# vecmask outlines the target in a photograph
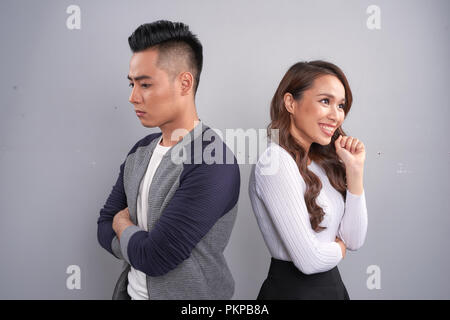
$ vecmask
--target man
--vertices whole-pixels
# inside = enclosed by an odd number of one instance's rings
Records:
[[[144,127],[160,127],[161,133],[150,134],[136,143],[120,167],[119,177],[101,211],[98,221],[98,240],[100,245],[116,257],[124,260],[124,267],[114,290],[113,299],[230,299],[234,292],[234,281],[227,265],[223,252],[228,242],[236,217],[240,185],[240,172],[234,156],[219,136],[198,118],[195,105],[195,95],[198,87],[202,65],[202,45],[185,24],[166,21],[158,21],[139,26],[128,39],[132,53],[128,77],[132,90],[129,100]],[[217,161],[212,162],[203,155],[209,155]],[[232,162],[226,160],[226,155],[231,153]],[[210,146],[213,140],[214,147],[212,153]]]

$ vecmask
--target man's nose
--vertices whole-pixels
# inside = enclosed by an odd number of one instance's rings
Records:
[[[136,104],[141,102],[141,99],[139,94],[136,88],[137,87],[133,87],[131,93],[129,97],[129,102],[133,104]]]

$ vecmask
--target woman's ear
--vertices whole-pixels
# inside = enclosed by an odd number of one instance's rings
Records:
[[[294,113],[295,105],[295,100],[292,95],[291,93],[285,93],[283,99],[284,97],[284,106],[288,112],[292,114]]]

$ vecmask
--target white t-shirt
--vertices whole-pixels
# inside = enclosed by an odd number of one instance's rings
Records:
[[[161,135],[151,157],[145,174],[141,181],[137,201],[137,214],[138,226],[148,232],[147,221],[147,215],[149,190],[154,174],[160,163],[162,158],[171,147],[166,147],[159,144],[162,139]],[[146,279],[146,274],[131,267],[131,268],[128,274],[128,283],[127,292],[133,300],[149,300]]]
[[[288,152],[276,143],[271,142],[259,159],[252,172],[249,184],[249,193],[254,213],[266,244],[272,256],[277,259],[293,262],[296,267],[305,274],[310,274],[328,271],[337,265],[342,260],[342,250],[335,240],[336,236],[342,239],[348,250],[356,250],[362,246],[365,240],[368,222],[365,196],[365,192],[359,195],[352,194],[347,189],[345,203],[341,194],[331,185],[324,169],[313,161],[308,165],[308,169],[316,174],[322,183],[322,188],[316,200],[317,204],[321,206],[325,214],[324,218],[320,225],[328,228],[316,233],[312,228],[304,197],[306,189],[306,184],[298,169],[296,162]],[[273,167],[266,167],[269,163]]]

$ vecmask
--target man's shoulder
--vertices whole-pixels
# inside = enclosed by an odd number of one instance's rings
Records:
[[[186,158],[184,162],[184,169],[182,174],[182,178],[188,176],[192,179],[200,179],[205,182],[212,181],[217,184],[225,184],[229,183],[240,184],[240,168],[234,152],[225,142],[220,131],[203,123],[202,134],[196,137],[196,140],[202,140],[197,142],[192,141],[188,147]]]
[[[128,155],[132,154],[133,153],[138,149],[136,148],[148,146],[153,140],[158,138],[163,134],[160,132],[156,133],[153,133],[146,136],[141,139],[135,143],[135,144],[128,153]]]

